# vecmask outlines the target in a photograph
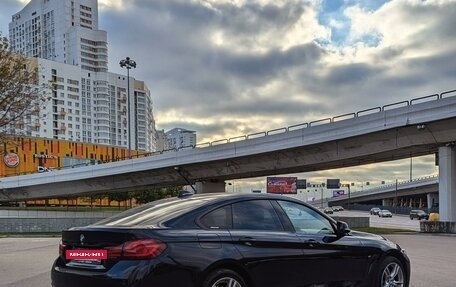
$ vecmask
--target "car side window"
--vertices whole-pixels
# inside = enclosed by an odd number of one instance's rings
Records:
[[[269,200],[251,200],[249,201],[240,202],[232,205],[233,217],[233,229],[250,230],[280,231],[283,231],[284,229],[277,214]]]
[[[297,233],[306,233],[313,234],[317,233],[322,234],[334,234],[334,229],[329,220],[317,212],[307,206],[292,202],[286,201],[277,201],[287,215],[291,222],[294,228]]]
[[[211,229],[230,229],[232,228],[231,211],[231,205],[227,205],[229,206],[222,207],[214,210],[205,215],[200,219],[200,223],[205,227]]]

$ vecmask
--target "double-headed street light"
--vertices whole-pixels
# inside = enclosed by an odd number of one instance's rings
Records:
[[[131,158],[131,126],[130,105],[130,84],[129,70],[132,68],[136,68],[136,62],[128,57],[126,57],[126,59],[121,60],[119,64],[121,68],[126,68],[127,70],[127,103],[128,109],[127,107],[128,119],[128,123],[127,121],[128,127],[128,158]]]

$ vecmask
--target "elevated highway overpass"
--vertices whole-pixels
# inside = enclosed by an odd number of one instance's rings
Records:
[[[224,180],[331,169],[388,161],[435,153],[439,152],[440,170],[439,190],[445,190],[446,198],[439,202],[449,202],[448,206],[455,206],[450,212],[456,221],[456,178],[455,172],[456,112],[456,90],[443,93],[401,102],[303,124],[252,135],[224,140],[173,151],[159,153],[146,157],[99,165],[32,175],[2,178],[0,184],[0,201],[4,201],[74,195],[80,194],[135,190],[144,187],[178,185],[199,182],[203,193],[208,185],[211,190],[224,190]]]
[[[376,201],[383,201],[387,200],[394,201],[398,198],[411,197],[422,195],[427,198],[427,206],[431,207],[433,202],[438,203],[439,181],[439,176],[431,176],[428,177],[404,181],[398,181],[397,184],[390,184],[355,192],[351,192],[342,196],[324,199],[322,203],[333,205],[345,205],[359,203],[364,203]],[[321,200],[317,200],[312,203],[317,206],[321,205]]]

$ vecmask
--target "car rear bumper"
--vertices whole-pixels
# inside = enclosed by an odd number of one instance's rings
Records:
[[[54,264],[51,271],[51,287],[73,287],[80,286],[89,287],[93,286],[108,287],[117,287],[128,286],[128,277],[124,278],[116,278],[111,274],[107,272],[92,271],[86,270],[74,269],[62,267],[55,263]]]
[[[52,266],[51,275],[51,287],[122,287],[169,286],[169,282],[175,283],[181,287],[194,287],[192,278],[189,272],[179,268],[153,260],[141,260],[121,261],[114,265],[111,269],[104,271],[69,268],[65,266],[59,257]]]

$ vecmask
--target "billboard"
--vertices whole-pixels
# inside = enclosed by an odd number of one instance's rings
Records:
[[[327,179],[327,189],[338,189],[340,186],[340,179]]]
[[[305,189],[307,188],[307,184],[306,179],[298,179],[297,182],[297,189]]]
[[[333,197],[337,197],[345,195],[345,191],[343,190],[333,190]]]
[[[297,194],[297,177],[267,177],[267,193],[282,194]]]

